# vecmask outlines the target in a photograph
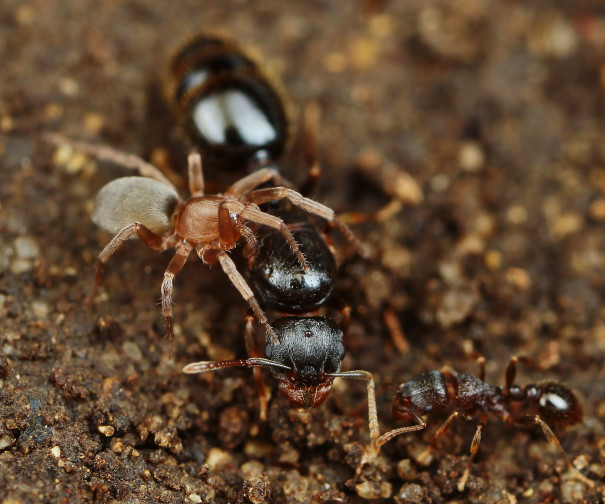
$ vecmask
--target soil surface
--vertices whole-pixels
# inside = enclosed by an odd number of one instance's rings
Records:
[[[299,2],[226,0],[219,2],[4,0],[0,7],[0,168],[0,502],[254,503],[335,502],[483,503],[602,502],[605,472],[605,9],[601,1],[313,1]],[[364,383],[337,379],[329,401],[314,410],[296,411],[274,387],[267,422],[260,422],[258,397],[250,369],[235,369],[198,377],[182,374],[183,365],[194,360],[243,358],[246,305],[221,271],[191,260],[175,283],[175,361],[171,361],[158,302],[161,279],[169,258],[133,240],[111,259],[94,309],[83,304],[93,284],[95,257],[110,237],[89,220],[95,195],[105,183],[129,171],[41,141],[44,130],[107,145],[148,158],[176,180],[183,180],[187,145],[162,99],[161,87],[170,53],[188,37],[202,30],[221,31],[248,47],[283,85],[295,136],[303,105],[316,99],[323,113],[318,135],[323,174],[317,198],[351,219],[356,211],[370,217],[353,228],[372,251],[369,260],[358,259],[335,234],[340,263],[337,294],[353,307],[343,369],[369,369],[376,378],[381,429],[404,425],[391,420],[390,403],[396,386],[421,372],[445,366],[475,374],[474,351],[487,358],[487,380],[501,385],[511,355],[529,356],[534,366],[517,366],[520,385],[546,379],[561,381],[578,392],[585,414],[580,425],[556,432],[570,460],[595,486],[574,479],[557,449],[547,442],[539,427],[505,428],[497,416],[489,420],[464,493],[455,489],[469,453],[476,422],[456,422],[440,442],[428,466],[419,457],[448,413],[428,416],[428,429],[392,440],[373,463],[358,466],[368,437]],[[283,165],[286,175],[299,183],[306,170],[294,161]],[[238,176],[205,170],[209,181]]]

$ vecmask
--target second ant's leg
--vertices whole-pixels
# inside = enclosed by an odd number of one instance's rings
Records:
[[[174,336],[172,320],[172,304],[173,282],[174,278],[181,270],[185,264],[193,246],[187,242],[181,242],[178,247],[175,255],[170,262],[164,274],[164,278],[162,283],[161,290],[162,312],[165,320],[166,330],[169,339],[170,349],[170,358],[172,361],[174,354],[174,349],[173,344]]]
[[[86,300],[86,304],[90,307],[94,303],[94,299],[101,283],[104,267],[109,259],[123,244],[123,243],[136,235],[148,246],[156,250],[163,250],[167,247],[168,240],[152,232],[142,224],[136,222],[126,226],[120,230],[104,248],[98,256],[95,279],[95,284],[91,293]]]
[[[255,297],[253,292],[242,275],[238,271],[233,261],[225,251],[216,255],[224,272],[249,305],[259,322],[265,327],[267,334],[271,337],[273,342],[278,344],[279,340],[269,323],[265,314]]]
[[[459,418],[466,418],[465,414],[459,411],[453,411],[448,417],[438,430],[435,435],[432,442],[426,450],[418,456],[418,460],[422,463],[427,461],[436,448],[437,443],[441,437],[443,437],[447,432],[451,424],[455,419]]]
[[[375,391],[375,383],[370,372],[362,370],[357,370],[345,372],[337,373],[336,376],[340,377],[366,380],[367,384],[368,408],[368,425],[370,437],[370,445],[363,455],[358,466],[357,471],[359,471],[363,465],[374,460],[378,454],[381,446],[394,437],[404,433],[423,429],[426,425],[420,417],[421,425],[415,425],[393,430],[381,436],[378,419]]]
[[[471,445],[469,458],[463,474],[459,480],[457,486],[458,491],[461,492],[464,490],[470,471],[474,458],[478,450],[481,439],[482,432],[485,425],[487,421],[487,415],[482,415],[476,429]]]
[[[523,425],[532,424],[539,424],[542,430],[549,443],[557,448],[565,462],[569,471],[572,473],[574,478],[583,482],[591,488],[595,486],[595,482],[581,474],[572,464],[562,447],[558,439],[548,424],[538,415],[532,415],[521,418],[515,421],[515,423]]]
[[[260,421],[266,421],[267,419],[268,404],[271,397],[270,391],[265,384],[262,377],[262,371],[260,367],[253,367],[253,375],[256,383],[259,396],[260,412]],[[245,337],[246,347],[249,358],[263,357],[254,334],[253,317],[247,314],[246,318]]]

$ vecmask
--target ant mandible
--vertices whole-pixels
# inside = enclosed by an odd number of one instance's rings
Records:
[[[457,372],[447,368],[425,372],[400,385],[393,400],[392,413],[394,418],[400,420],[415,420],[418,424],[394,429],[377,438],[376,445],[378,449],[391,439],[401,434],[422,430],[427,426],[423,416],[443,409],[451,402],[456,408],[437,431],[431,444],[419,459],[426,459],[435,449],[438,441],[448,430],[452,422],[457,418],[468,419],[478,415],[479,419],[471,445],[469,458],[462,476],[457,485],[458,491],[463,491],[470,473],[471,466],[480,444],[483,429],[490,413],[495,414],[506,424],[517,425],[539,424],[548,442],[557,447],[567,466],[576,478],[593,488],[594,482],[581,474],[571,463],[551,427],[559,428],[575,425],[582,420],[582,407],[572,390],[559,382],[545,381],[523,387],[514,384],[518,358],[513,355],[506,369],[505,387],[501,387],[485,382],[485,360],[482,356],[477,359],[480,367],[479,377]]]
[[[349,229],[330,208],[302,195],[290,188],[281,186],[255,189],[266,182],[286,183],[275,169],[262,168],[236,181],[222,194],[204,195],[204,182],[200,154],[194,153],[188,157],[189,185],[191,197],[185,200],[181,199],[172,183],[165,178],[157,168],[137,157],[107,147],[72,141],[55,134],[47,134],[45,138],[56,145],[65,144],[99,158],[138,170],[142,177],[125,177],[117,179],[104,186],[98,194],[92,219],[99,227],[116,234],[99,255],[94,289],[87,301],[91,304],[101,282],[104,265],[126,240],[137,236],[149,247],[159,251],[175,247],[176,253],[165,271],[161,289],[162,308],[172,352],[173,331],[172,324],[172,303],[173,281],[194,249],[205,264],[219,264],[250,307],[273,341],[277,343],[278,339],[247,282],[238,271],[228,252],[243,238],[245,242],[243,252],[245,257],[252,258],[257,252],[258,247],[255,234],[250,225],[264,225],[278,230],[287,242],[305,271],[308,269],[307,263],[290,231],[282,219],[261,210],[258,205],[272,201],[287,200],[296,207],[323,218],[337,226],[347,236],[353,236]]]

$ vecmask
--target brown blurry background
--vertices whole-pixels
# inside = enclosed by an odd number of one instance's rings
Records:
[[[378,461],[356,473],[361,448],[368,441],[364,384],[336,380],[331,399],[315,411],[296,412],[275,390],[267,424],[258,421],[258,399],[250,370],[232,370],[205,377],[181,375],[182,365],[193,360],[245,357],[243,336],[245,304],[221,272],[192,260],[177,280],[175,294],[176,362],[170,363],[159,307],[159,286],[169,258],[132,241],[107,266],[101,300],[91,312],[82,303],[92,285],[95,257],[109,238],[89,221],[94,197],[102,185],[128,171],[41,142],[40,133],[47,130],[137,153],[182,176],[187,146],[162,100],[161,84],[171,51],[196,31],[220,30],[262,58],[264,67],[282,83],[295,135],[303,105],[317,99],[323,116],[318,135],[323,174],[317,198],[341,212],[373,213],[391,203],[379,222],[363,222],[354,228],[373,253],[367,262],[344,252],[337,293],[354,308],[343,369],[367,369],[376,375],[381,428],[393,428],[389,404],[395,386],[418,373],[448,365],[461,371],[476,373],[472,351],[486,356],[488,380],[500,385],[511,354],[532,357],[535,367],[519,367],[518,383],[558,379],[578,391],[585,409],[584,423],[559,435],[566,452],[584,474],[602,484],[605,473],[605,276],[605,6],[599,1],[396,1],[218,2],[3,0],[0,10],[0,503],[41,502],[359,502],[369,498],[400,502],[598,502],[603,488],[590,489],[564,475],[566,464],[538,429],[505,429],[496,417],[488,425],[464,495],[455,492],[474,433],[474,423],[454,424],[427,468],[415,461],[445,416],[430,417],[427,431],[403,436],[385,446]],[[284,170],[295,182],[304,179],[304,168],[292,161]]]

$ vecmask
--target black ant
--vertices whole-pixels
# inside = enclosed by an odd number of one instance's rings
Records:
[[[464,490],[473,460],[478,450],[483,429],[490,413],[497,415],[505,424],[520,425],[538,424],[549,442],[557,447],[569,470],[585,483],[593,488],[594,482],[580,474],[571,463],[561,446],[551,427],[560,428],[575,425],[582,420],[582,408],[575,394],[563,384],[551,381],[545,381],[523,387],[514,384],[518,358],[513,355],[506,369],[505,387],[501,387],[485,382],[485,360],[482,356],[478,360],[480,367],[479,377],[453,371],[447,368],[425,372],[400,385],[395,395],[392,406],[393,418],[400,420],[415,420],[418,424],[392,430],[382,435],[376,442],[378,448],[396,436],[424,429],[427,425],[423,416],[442,410],[451,402],[456,408],[437,431],[431,445],[419,458],[426,460],[435,449],[438,441],[448,430],[452,422],[457,418],[468,419],[478,415],[479,421],[471,445],[469,458],[462,476],[457,485],[459,492]]]
[[[282,391],[293,405],[307,408],[316,407],[327,398],[336,377],[367,380],[370,433],[373,444],[379,435],[372,374],[361,370],[342,372],[340,366],[345,353],[343,329],[348,325],[348,310],[344,309],[343,323],[339,326],[333,319],[315,314],[318,308],[325,306],[334,288],[337,267],[333,252],[320,231],[301,213],[283,205],[266,209],[286,222],[306,260],[307,268],[302,268],[300,263],[287,247],[283,247],[276,233],[264,232],[259,235],[258,252],[249,258],[249,277],[259,301],[264,308],[278,311],[282,315],[270,324],[278,338],[266,337],[264,353],[259,350],[254,337],[252,317],[247,317],[245,336],[249,358],[222,362],[206,361],[192,363],[184,367],[185,373],[202,373],[230,367],[254,367],[255,377],[259,391],[261,419],[266,419],[268,395],[260,374],[260,368],[268,368]],[[171,66],[169,97],[191,141],[220,166],[257,168],[261,166],[276,165],[282,155],[288,134],[283,105],[277,93],[255,63],[233,43],[212,37],[196,37],[177,53]],[[303,157],[309,168],[310,177],[306,185],[311,187],[318,177],[319,168],[316,160],[314,130],[318,121],[318,108],[312,105],[305,110],[302,145]],[[365,255],[362,246],[344,225],[333,218],[331,222],[336,223],[354,245]],[[242,113],[235,106],[236,98],[243,108]],[[265,132],[258,135],[252,131]]]

